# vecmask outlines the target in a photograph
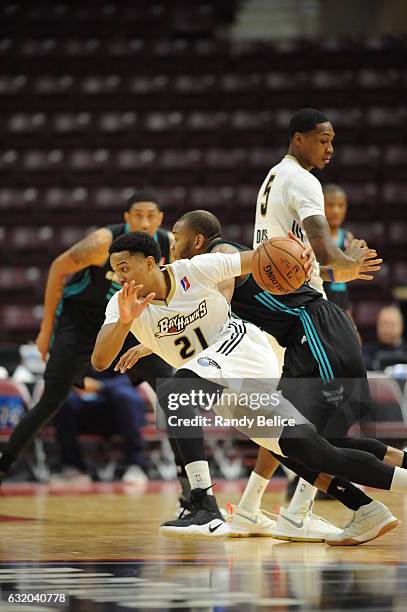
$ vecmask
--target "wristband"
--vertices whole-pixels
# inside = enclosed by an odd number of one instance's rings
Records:
[[[330,280],[331,282],[335,282],[334,273],[332,269],[333,268],[327,268],[327,272]]]

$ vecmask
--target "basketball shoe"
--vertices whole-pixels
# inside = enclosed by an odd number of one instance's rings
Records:
[[[281,506],[276,524],[271,533],[274,538],[284,540],[310,542],[323,542],[328,537],[341,533],[341,529],[312,512],[313,501],[309,500],[303,504],[294,512],[290,512]]]
[[[160,528],[160,533],[167,536],[191,538],[189,537],[223,537],[228,535],[229,529],[228,525],[224,521],[217,505],[216,498],[212,495],[207,495],[206,489],[195,489],[191,491],[191,508],[189,514],[185,514],[176,520],[168,521],[162,524]]]
[[[268,537],[272,537],[272,529],[276,526],[276,521],[268,517],[270,516],[277,516],[264,512],[266,511],[259,510],[257,514],[249,513],[238,506],[234,506],[228,503],[227,507],[229,511],[228,521],[229,527],[229,537],[260,537],[258,536]]]
[[[191,512],[192,503],[190,498],[188,499],[182,496],[179,496],[175,512],[175,518],[181,518],[185,516]],[[222,516],[223,520],[227,521],[228,517],[228,511],[224,508],[220,506],[219,510]]]
[[[375,539],[397,527],[400,523],[387,507],[379,501],[374,500],[355,511],[351,520],[339,533],[333,533],[326,536],[325,541],[328,545],[347,546],[357,545]]]

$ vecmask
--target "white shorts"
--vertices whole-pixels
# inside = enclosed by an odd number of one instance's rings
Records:
[[[179,369],[191,370],[201,377],[224,384],[220,381],[228,382],[227,387],[235,381],[241,381],[245,379],[271,379],[276,383],[279,377],[279,367],[277,359],[264,332],[254,325],[237,319],[232,319],[224,333],[220,336],[218,341],[195,356]]]
[[[280,398],[278,403],[259,406],[254,409],[247,405],[231,405],[224,401],[214,407],[215,413],[226,418],[235,418],[240,422],[236,428],[260,445],[282,455],[278,442],[283,426],[275,426],[264,429],[245,423],[244,415],[255,416],[257,421],[262,415],[266,418],[277,417],[294,420],[296,425],[308,422],[277,390],[280,373],[279,365],[266,334],[253,324],[233,319],[218,341],[191,359],[180,369],[191,370],[200,377],[226,387],[224,394],[244,394],[250,396],[262,394],[276,395]]]

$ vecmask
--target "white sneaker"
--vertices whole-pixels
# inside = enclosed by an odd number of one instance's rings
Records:
[[[130,465],[123,474],[122,478],[122,482],[129,484],[134,484],[136,485],[141,484],[145,484],[148,482],[148,478],[144,471],[137,465]]]
[[[272,529],[276,526],[276,521],[268,517],[271,516],[276,516],[261,510],[257,514],[249,513],[238,506],[234,506],[228,503],[227,507],[229,511],[228,521],[230,537],[254,537],[259,536],[268,537],[272,537]]]
[[[300,506],[294,513],[289,511],[281,506],[276,525],[272,530],[271,535],[276,539],[293,541],[308,542],[323,542],[329,536],[341,533],[341,529],[312,512],[313,500],[309,500]]]
[[[360,544],[375,539],[397,527],[400,523],[387,507],[379,501],[373,500],[373,501],[354,512],[352,519],[339,534],[331,534],[325,538],[325,542],[330,545],[351,546]]]
[[[92,478],[87,474],[74,467],[66,466],[58,473],[52,474],[49,480],[49,484],[53,484],[57,485],[62,484],[88,484],[92,482]]]

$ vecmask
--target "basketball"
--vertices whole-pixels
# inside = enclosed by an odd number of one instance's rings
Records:
[[[254,254],[252,261],[252,275],[257,284],[264,290],[275,295],[284,295],[292,292],[299,288],[305,281],[306,275],[303,265],[304,260],[301,256],[304,249],[301,245],[291,238],[283,237],[277,237],[266,241],[259,245]]]

